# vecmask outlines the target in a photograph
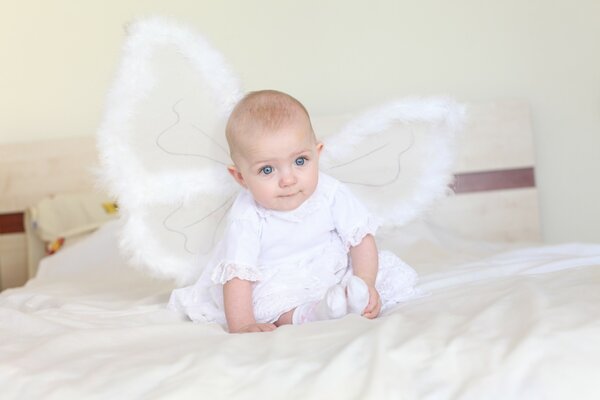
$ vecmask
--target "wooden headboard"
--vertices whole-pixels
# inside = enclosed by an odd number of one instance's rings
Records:
[[[430,223],[440,226],[452,233],[468,238],[497,241],[539,241],[540,233],[537,193],[534,176],[534,152],[530,113],[528,105],[521,101],[500,101],[502,102],[468,104],[468,122],[458,147],[459,155],[455,173],[454,195],[441,202],[427,217]],[[7,270],[18,270],[17,264],[26,262],[26,256],[11,255],[6,257],[7,252],[23,252],[26,246],[23,231],[23,211],[45,197],[61,193],[89,192],[94,190],[93,170],[97,167],[97,157],[94,136],[0,145],[0,256],[0,279],[4,286],[25,279],[27,274],[7,277]]]
[[[480,240],[508,242],[537,242],[541,241],[538,201],[538,194],[535,184],[535,165],[533,135],[529,105],[521,101],[504,101],[500,102],[467,105],[468,119],[466,128],[458,143],[458,161],[455,170],[456,181],[454,187],[456,195],[446,199],[438,205],[430,217],[431,221],[455,233],[465,237]]]

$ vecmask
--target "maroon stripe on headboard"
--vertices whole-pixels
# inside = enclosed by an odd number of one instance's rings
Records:
[[[467,193],[485,191],[501,190],[521,188],[535,187],[534,167],[526,168],[486,171],[467,173],[455,174],[455,182],[451,186],[455,193]]]
[[[17,233],[25,232],[24,231],[23,212],[18,212],[16,213],[0,214],[0,234]]]

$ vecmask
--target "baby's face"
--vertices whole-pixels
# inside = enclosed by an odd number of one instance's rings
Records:
[[[319,156],[323,145],[315,141],[314,136],[308,124],[288,124],[275,132],[263,134],[252,134],[247,137],[237,158],[235,167],[230,167],[230,172],[239,183],[250,191],[255,201],[262,206],[268,209],[280,211],[289,211],[297,208],[314,193],[318,180],[318,168]]]

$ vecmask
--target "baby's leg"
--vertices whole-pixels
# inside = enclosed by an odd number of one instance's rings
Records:
[[[292,309],[292,310],[286,312],[281,315],[275,323],[276,326],[278,327],[282,325],[292,324],[292,317],[295,310],[296,309]]]
[[[308,322],[340,318],[347,314],[347,301],[344,289],[341,285],[337,285],[331,287],[320,301],[302,304],[295,309],[292,315],[292,324],[302,324]]]
[[[350,313],[362,315],[369,302],[369,290],[367,285],[362,279],[354,275],[349,278],[347,285],[347,293],[348,312]]]

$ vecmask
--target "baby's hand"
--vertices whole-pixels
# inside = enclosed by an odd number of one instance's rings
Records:
[[[369,319],[373,319],[378,316],[381,309],[381,301],[380,296],[375,286],[368,285],[369,293],[369,301],[363,313],[363,316]]]
[[[241,327],[236,330],[230,330],[230,333],[241,333],[262,332],[268,332],[272,331],[276,329],[276,325],[275,324],[267,323],[253,323],[248,325]]]

